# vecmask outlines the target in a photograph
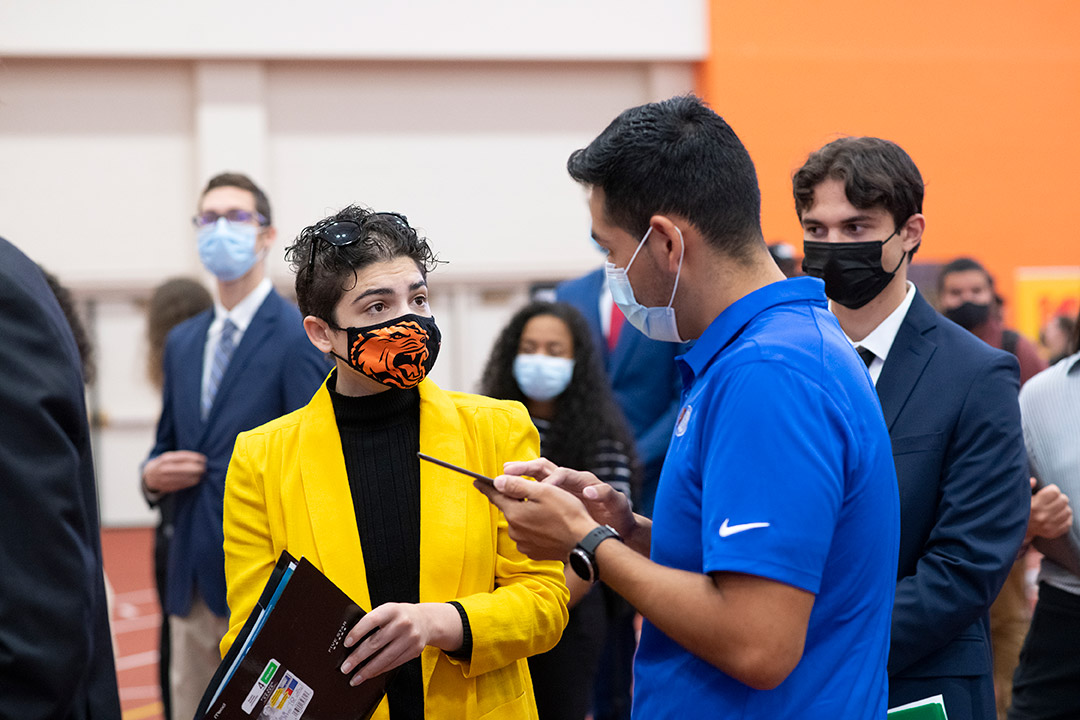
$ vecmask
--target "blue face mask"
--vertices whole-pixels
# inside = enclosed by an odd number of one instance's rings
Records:
[[[573,359],[536,354],[518,354],[513,363],[513,375],[521,391],[530,399],[541,402],[553,399],[562,393],[568,386],[572,377],[575,363]]]
[[[613,300],[631,324],[647,337],[654,340],[679,343],[683,342],[679,334],[674,309],[672,305],[678,285],[685,246],[683,240],[681,231],[676,225],[675,229],[679,236],[681,245],[679,264],[671,296],[667,305],[663,307],[647,307],[639,303],[636,299],[628,277],[629,270],[651,233],[652,227],[646,232],[626,267],[619,268],[609,261],[605,266],[607,281]]]
[[[230,281],[240,278],[250,270],[258,259],[255,249],[258,227],[245,223],[231,223],[222,216],[215,224],[204,227],[198,233],[198,247],[200,258],[205,268],[222,281]]]

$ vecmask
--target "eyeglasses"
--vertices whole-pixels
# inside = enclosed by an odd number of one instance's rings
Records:
[[[208,211],[195,215],[192,219],[193,223],[196,227],[201,228],[216,224],[219,219],[224,218],[231,223],[255,223],[261,226],[267,224],[267,219],[261,214],[257,212],[251,212],[240,209],[231,209],[222,214],[212,211]]]
[[[313,270],[314,266],[317,244],[320,240],[335,247],[342,247],[354,244],[361,240],[365,235],[366,229],[372,222],[389,220],[408,228],[407,219],[402,215],[390,212],[372,213],[360,222],[348,220],[335,221],[313,231],[312,236],[308,267],[309,273]]]

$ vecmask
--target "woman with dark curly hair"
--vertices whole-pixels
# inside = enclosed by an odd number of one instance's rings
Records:
[[[636,474],[632,440],[595,353],[586,321],[574,307],[563,303],[533,302],[518,312],[498,337],[483,375],[481,393],[494,398],[520,401],[525,405],[540,434],[541,454],[558,465],[585,468],[629,497]],[[528,659],[541,720],[582,720],[590,710],[592,686],[610,618],[621,599],[580,579],[567,565],[566,579],[571,592],[569,623],[558,645],[548,652]]]

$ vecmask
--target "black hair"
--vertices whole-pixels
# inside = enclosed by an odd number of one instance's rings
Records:
[[[566,166],[571,177],[580,183],[601,188],[605,196],[605,211],[611,223],[637,237],[643,237],[654,214],[675,214],[688,220],[713,247],[736,259],[747,259],[755,247],[765,248],[760,225],[761,197],[754,166],[749,154],[730,126],[698,97],[688,95],[626,109],[586,147],[573,152]]]
[[[987,280],[990,288],[996,298],[996,294],[993,277],[979,262],[969,257],[959,257],[944,265],[939,271],[937,284],[938,294],[940,296],[944,290],[945,278],[949,275],[962,272],[977,271],[983,274]]]
[[[1069,351],[1067,352],[1074,353],[1080,352],[1080,314],[1079,312],[1072,328],[1072,334]]]
[[[286,250],[286,258],[296,274],[295,288],[298,306],[303,315],[316,317],[336,326],[334,310],[343,293],[355,285],[357,272],[372,263],[406,257],[413,260],[424,277],[438,264],[426,238],[419,236],[406,217],[395,213],[377,212],[358,205],[352,205],[305,228]],[[318,237],[322,230],[338,222],[352,222],[360,227],[359,240],[348,245],[333,245]]]
[[[96,368],[95,350],[88,333],[77,309],[75,300],[69,289],[60,282],[59,277],[39,266],[63,313],[71,331],[79,354],[81,367],[84,383],[88,385],[93,384],[96,378]]]
[[[899,230],[910,217],[921,212],[924,194],[924,184],[918,168],[908,154],[896,144],[887,140],[871,137],[844,137],[829,143],[809,156],[805,163],[793,176],[793,192],[796,210],[799,218],[813,206],[815,188],[825,180],[832,179],[844,182],[846,198],[853,206],[861,210],[883,207],[892,216],[895,229]],[[917,248],[908,253],[913,257]]]
[[[570,384],[555,400],[555,409],[545,451],[553,462],[562,466],[586,469],[599,443],[606,440],[618,441],[625,447],[633,469],[632,492],[638,490],[636,483],[639,476],[632,437],[621,412],[616,403],[607,377],[600,363],[586,321],[579,311],[567,304],[535,301],[518,311],[498,336],[486,365],[481,382],[481,393],[496,398],[527,402],[513,375],[513,366],[525,326],[534,316],[549,315],[563,321],[569,330],[573,341],[574,369]]]
[[[261,224],[265,227],[272,225],[272,218],[270,205],[267,194],[247,176],[241,173],[231,172],[226,172],[211,178],[200,196],[200,200],[211,190],[221,187],[234,187],[251,192],[255,200],[255,209],[264,219]]]

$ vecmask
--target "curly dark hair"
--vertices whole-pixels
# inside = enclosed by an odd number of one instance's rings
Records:
[[[77,309],[77,304],[69,289],[60,282],[59,278],[38,265],[61,308],[68,323],[77,347],[80,358],[84,382],[88,386],[95,382],[97,369],[95,355],[95,350],[89,335]]]
[[[586,469],[598,444],[606,439],[621,442],[630,458],[633,470],[632,491],[637,491],[640,473],[635,455],[633,438],[617,405],[595,350],[586,321],[579,311],[567,304],[535,301],[518,311],[498,336],[485,368],[481,383],[481,393],[494,398],[528,402],[513,376],[513,367],[525,325],[535,316],[550,315],[563,321],[571,333],[575,360],[572,378],[567,388],[555,400],[555,416],[552,420],[545,451],[550,460],[561,466]]]
[[[420,236],[403,215],[390,212],[375,212],[358,204],[350,206],[303,229],[286,251],[285,256],[296,275],[295,287],[298,306],[304,316],[310,315],[336,325],[334,310],[343,293],[352,287],[349,278],[355,284],[357,271],[375,262],[388,261],[401,256],[412,258],[424,277],[439,263],[425,238]],[[321,232],[336,223],[355,223],[359,230],[359,240],[345,245],[334,245],[321,238]]]

